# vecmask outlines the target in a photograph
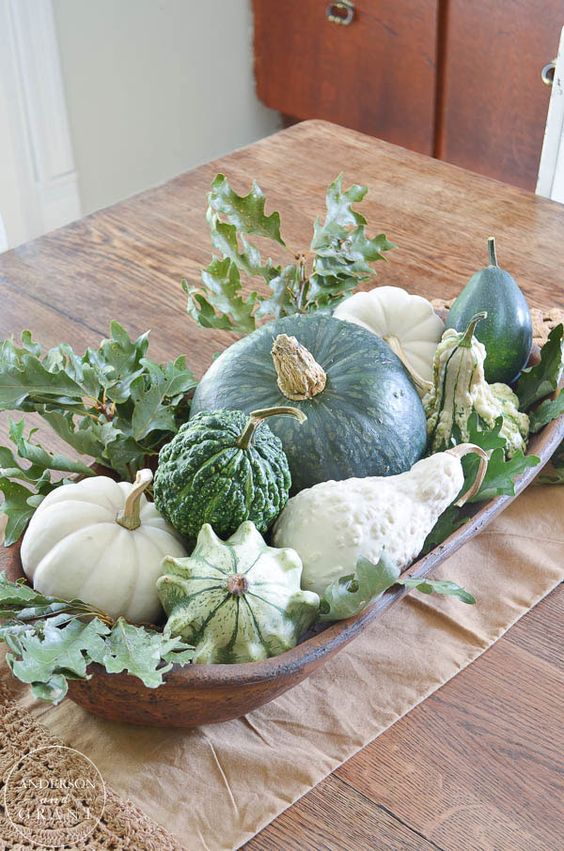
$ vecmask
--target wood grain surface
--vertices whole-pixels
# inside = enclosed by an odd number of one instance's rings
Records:
[[[560,205],[433,160],[321,122],[306,122],[180,177],[169,183],[0,256],[0,335],[6,336],[31,326],[36,337],[50,346],[64,339],[78,347],[95,344],[116,317],[134,334],[152,328],[152,356],[165,359],[184,351],[197,373],[203,373],[213,353],[226,344],[230,335],[199,330],[183,314],[184,304],[178,281],[184,274],[194,279],[211,254],[205,221],[205,194],[216,171],[224,171],[240,192],[256,177],[268,196],[268,209],[280,209],[284,234],[291,251],[308,246],[313,217],[322,211],[325,185],[341,170],[346,180],[367,183],[371,191],[363,208],[373,230],[383,230],[399,245],[386,264],[379,264],[379,281],[444,298],[456,294],[471,274],[485,263],[487,235],[496,235],[500,262],[515,275],[533,306],[563,304],[564,262],[564,210]],[[561,847],[558,814],[550,811],[559,777],[555,714],[562,704],[562,683],[558,678],[557,627],[562,624],[562,594],[552,594],[474,664],[336,772],[330,786],[323,784],[253,840],[270,849],[295,847],[298,828],[301,848],[420,848],[517,850]],[[8,418],[2,415],[2,437]]]

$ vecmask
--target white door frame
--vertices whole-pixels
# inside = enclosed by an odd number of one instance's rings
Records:
[[[51,0],[0,0],[0,105],[5,123],[1,128],[4,138],[2,186],[4,190],[0,195],[0,215],[4,220],[9,245],[13,246],[80,217],[80,199],[69,130],[53,11]]]
[[[564,29],[563,27],[556,63],[540,164],[536,192],[540,195],[564,203]]]

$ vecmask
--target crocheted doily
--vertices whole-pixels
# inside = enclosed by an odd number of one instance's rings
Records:
[[[122,799],[102,782],[96,784],[87,778],[99,775],[96,768],[81,753],[68,748],[32,718],[29,712],[15,702],[5,685],[0,682],[0,849],[18,851],[49,848],[96,849],[140,851],[182,851],[183,847],[162,827],[143,814],[135,805]],[[61,780],[64,762],[65,776],[82,777],[82,785],[75,779],[67,811],[72,807],[73,827],[54,824],[52,815],[58,810],[49,808],[49,795],[63,796],[68,789]],[[41,822],[42,808],[52,816]],[[54,782],[44,782],[51,775]],[[104,787],[103,801],[99,790]],[[42,778],[43,786],[36,780]]]

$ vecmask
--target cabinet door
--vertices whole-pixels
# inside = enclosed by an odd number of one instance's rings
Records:
[[[438,122],[437,153],[441,158],[461,166],[531,190],[535,187],[550,93],[539,77],[541,68],[556,56],[560,31],[564,21],[564,0],[449,0],[446,28],[446,48],[442,105]]]
[[[258,95],[265,104],[297,119],[320,118],[335,122],[428,154],[433,152],[438,0],[357,0],[352,24],[345,26],[330,21],[326,12],[331,5],[325,0],[254,0],[255,71]]]

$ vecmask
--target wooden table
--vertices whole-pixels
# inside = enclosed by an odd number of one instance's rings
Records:
[[[268,195],[268,208],[281,211],[283,234],[292,251],[308,247],[313,218],[323,210],[324,188],[342,170],[346,181],[367,183],[370,190],[364,209],[372,232],[383,230],[398,245],[387,265],[378,264],[379,281],[434,296],[453,296],[486,260],[486,237],[496,234],[500,262],[515,274],[533,306],[562,304],[564,273],[564,208],[525,192],[322,122],[306,122],[1,256],[0,334],[4,337],[30,326],[36,338],[49,345],[65,340],[78,347],[95,344],[116,317],[135,335],[152,327],[152,357],[166,359],[185,351],[193,368],[202,374],[215,351],[229,342],[229,335],[200,330],[185,316],[180,277],[197,280],[199,269],[209,261],[210,245],[204,216],[208,186],[217,171],[223,171],[241,192],[255,177]],[[472,665],[335,772],[252,841],[248,849],[431,849],[512,851],[561,848],[562,831],[557,804],[559,746],[557,738],[564,696],[561,663],[564,616],[564,594],[555,591]],[[8,417],[2,417],[2,438]]]

